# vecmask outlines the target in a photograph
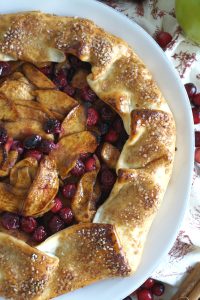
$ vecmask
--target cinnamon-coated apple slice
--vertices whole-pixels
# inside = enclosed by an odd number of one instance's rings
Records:
[[[98,145],[96,136],[91,132],[87,131],[82,131],[84,132],[75,133],[68,136],[62,138],[58,143],[56,149],[53,150],[50,154],[50,158],[51,158],[55,159],[57,166],[58,172],[62,179],[65,179],[68,175],[71,170],[74,166],[77,160],[80,156],[81,154],[90,152],[91,153],[95,152],[96,149]]]

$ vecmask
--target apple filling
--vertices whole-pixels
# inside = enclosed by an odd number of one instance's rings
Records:
[[[91,72],[91,67],[89,63],[83,62],[73,55],[68,55],[66,62],[59,64],[53,63],[37,66],[22,62],[0,63],[0,152],[0,209],[1,231],[9,230],[10,234],[16,235],[30,243],[39,243],[49,236],[71,225],[81,222],[87,223],[92,221],[97,209],[106,199],[111,191],[116,180],[116,164],[124,144],[128,137],[123,126],[121,118],[91,90],[87,83],[87,77]]]

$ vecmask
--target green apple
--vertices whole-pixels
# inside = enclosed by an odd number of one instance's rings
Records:
[[[176,0],[175,8],[176,12],[176,16],[179,23],[183,30],[187,36],[189,38],[193,41],[200,44],[200,0]]]

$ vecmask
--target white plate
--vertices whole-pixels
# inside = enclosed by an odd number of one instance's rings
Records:
[[[149,68],[167,100],[175,117],[177,128],[177,149],[173,174],[162,205],[149,233],[141,263],[137,271],[134,276],[122,279],[105,280],[63,296],[58,297],[57,299],[75,300],[120,300],[132,292],[149,277],[161,261],[162,257],[167,254],[175,239],[185,212],[187,207],[191,183],[193,164],[193,122],[189,102],[181,82],[178,75],[168,60],[163,52],[150,36],[140,27],[121,14],[106,6],[98,2],[90,0],[28,0],[8,0],[0,2],[0,13],[8,13],[26,10],[40,10],[61,15],[78,16],[92,19],[96,23],[107,30],[127,41],[135,50]]]

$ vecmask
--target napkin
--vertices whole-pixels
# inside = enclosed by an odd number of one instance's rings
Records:
[[[183,83],[193,82],[197,87],[199,93],[200,91],[200,47],[190,41],[183,33],[175,17],[175,0],[147,0],[142,3],[136,3],[130,0],[123,1],[111,0],[109,1],[100,1],[109,5],[115,9],[121,12],[144,28],[147,32],[155,38],[159,31],[165,31],[170,33],[173,38],[166,48],[165,52],[167,56],[171,61],[178,72]],[[196,164],[194,167],[192,188],[190,198],[190,205],[180,231],[174,244],[168,255],[164,258],[162,263],[152,275],[152,277],[170,285],[167,285],[167,292],[161,299],[169,300],[169,295],[171,295],[184,279],[187,274],[200,259],[200,167]],[[200,125],[194,127],[200,130]]]

